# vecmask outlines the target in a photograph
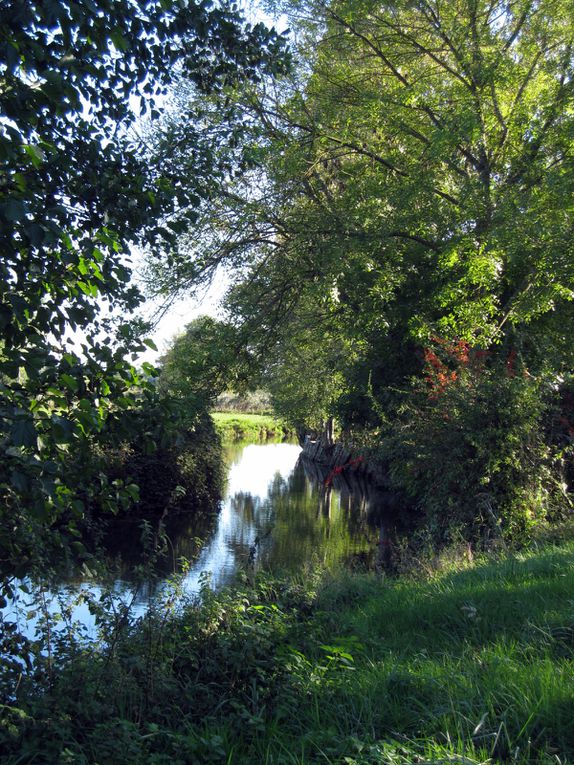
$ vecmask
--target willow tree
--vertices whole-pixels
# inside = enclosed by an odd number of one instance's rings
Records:
[[[235,314],[268,331],[296,312],[304,297],[336,314],[342,333],[398,341],[420,343],[432,335],[461,338],[483,348],[510,343],[528,355],[530,364],[551,364],[555,370],[570,365],[572,348],[564,328],[570,316],[573,281],[571,224],[572,47],[573,23],[568,2],[415,2],[402,4],[349,1],[284,5],[299,25],[301,75],[280,87],[251,87],[225,95],[236,122],[250,135],[237,160],[239,170],[205,209],[205,219],[180,251],[181,285],[223,261],[241,266],[241,285],[231,300]]]
[[[506,334],[545,316],[561,336],[564,320],[560,310],[572,298],[571,217],[567,201],[572,192],[570,165],[572,118],[572,22],[568,3],[484,3],[467,1],[451,3],[416,2],[407,4],[335,3],[323,10],[327,31],[317,54],[306,100],[318,129],[313,138],[317,182],[328,186],[318,193],[325,209],[333,203],[338,220],[352,222],[353,228],[371,240],[369,255],[387,290],[390,283],[398,297],[412,286],[419,306],[410,298],[409,332],[420,338],[433,331],[488,345],[501,341]],[[334,194],[328,183],[339,183]]]
[[[518,446],[539,430],[544,383],[550,391],[572,369],[574,347],[570,334],[574,289],[572,214],[573,59],[574,21],[571,4],[563,0],[502,2],[475,0],[415,0],[405,3],[358,0],[278,3],[291,18],[299,65],[294,78],[226,91],[224,105],[243,142],[225,146],[236,166],[204,207],[201,222],[173,254],[176,267],[163,272],[166,290],[195,284],[223,263],[237,270],[227,303],[231,315],[277,380],[286,369],[284,401],[292,399],[293,377],[299,376],[304,389],[310,365],[299,361],[311,355],[313,376],[337,376],[337,391],[327,406],[349,426],[383,424],[399,462],[424,476],[430,455],[408,457],[407,451],[420,440],[412,423],[452,422],[453,434],[434,434],[447,440],[469,429],[458,455],[471,462],[478,453],[474,483],[466,493],[476,497],[503,465],[531,463],[532,475],[544,464],[544,449],[536,444],[536,457],[520,456]],[[453,410],[478,407],[466,425],[436,405],[437,389],[447,399],[444,382],[458,380],[461,387]],[[450,350],[462,343],[483,360],[484,376],[462,390],[473,370]],[[423,418],[408,393],[413,375],[422,380],[430,419]],[[221,126],[221,101],[200,104],[205,123]],[[400,431],[385,418],[410,408],[411,416]],[[316,409],[325,408],[325,387],[317,386]],[[523,411],[528,427],[514,431],[512,423]],[[503,480],[518,481],[520,468]],[[489,399],[495,402],[483,412],[480,402]]]

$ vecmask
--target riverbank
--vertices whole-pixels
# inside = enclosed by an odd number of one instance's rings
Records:
[[[395,580],[368,574],[304,572],[297,579],[244,578],[236,587],[216,594],[206,587],[202,607],[188,606],[173,615],[166,605],[136,625],[108,625],[108,646],[99,651],[65,650],[65,639],[49,661],[45,655],[33,679],[20,679],[16,704],[1,708],[0,739],[6,765],[18,763],[195,763],[305,765],[315,763],[358,765],[428,763],[566,763],[574,759],[574,701],[571,688],[574,659],[574,535],[572,525],[557,539],[536,543],[530,550],[474,560],[467,550],[455,559],[430,560]]]
[[[374,485],[385,488],[389,487],[388,469],[382,462],[374,459],[369,455],[367,450],[361,450],[342,442],[335,443],[328,445],[320,438],[313,439],[308,436],[303,444],[302,451],[303,456],[310,461],[328,469],[328,475],[333,478],[342,474],[346,476],[352,475],[358,476]]]
[[[211,416],[217,431],[223,440],[231,440],[262,441],[275,438],[280,439],[294,436],[294,432],[282,421],[270,415],[254,414],[238,412],[211,412]]]

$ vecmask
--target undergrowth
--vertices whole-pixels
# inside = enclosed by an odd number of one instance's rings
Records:
[[[519,553],[509,553],[394,579],[365,574],[307,572],[295,579],[244,576],[235,587],[216,594],[205,583],[201,605],[169,598],[139,621],[116,626],[98,646],[61,645],[58,655],[37,655],[33,669],[6,685],[0,720],[0,745],[6,765],[37,763],[127,764],[136,763],[245,763],[370,765],[514,763],[568,763],[574,761],[574,696],[572,692],[574,649],[574,544],[570,529],[558,539],[547,540]]]

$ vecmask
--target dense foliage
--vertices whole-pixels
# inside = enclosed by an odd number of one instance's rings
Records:
[[[560,489],[563,452],[549,436],[557,409],[559,391],[572,371],[574,346],[570,334],[574,289],[572,241],[572,170],[574,31],[570,2],[490,2],[459,0],[448,4],[427,0],[396,4],[367,0],[287,1],[275,5],[289,16],[296,34],[297,72],[274,87],[253,85],[225,90],[225,102],[234,105],[227,117],[242,126],[243,145],[221,149],[235,157],[236,168],[205,205],[194,236],[182,238],[174,255],[178,273],[157,269],[158,284],[176,290],[198,283],[220,263],[237,270],[227,301],[230,320],[266,374],[279,411],[295,424],[315,428],[334,415],[349,438],[364,430],[390,464],[396,480],[426,514],[443,504],[444,523],[484,521],[484,503],[507,529],[527,526],[530,516],[549,512]],[[195,104],[209,124],[219,124],[221,110],[218,96]],[[522,522],[505,521],[517,491],[522,498]],[[436,465],[427,472],[431,454],[422,455],[421,436],[430,444],[433,432]],[[461,459],[460,475],[443,468]],[[411,465],[417,476],[406,476],[401,466]]]
[[[92,499],[113,509],[133,500],[135,488],[119,480],[112,482],[94,455],[134,436],[146,416],[146,406],[156,407],[148,365],[139,372],[130,364],[143,348],[141,329],[127,320],[141,298],[131,283],[126,257],[132,244],[145,241],[155,252],[170,245],[175,232],[161,224],[174,210],[190,222],[210,177],[220,171],[204,158],[207,150],[197,139],[195,170],[183,184],[169,173],[169,166],[150,162],[133,130],[136,109],[156,115],[156,100],[178,76],[185,76],[200,92],[210,93],[235,80],[255,79],[284,65],[281,40],[265,27],[244,25],[235,8],[204,2],[82,0],[71,4],[62,0],[16,0],[0,6],[0,248],[0,327],[3,333],[0,354],[0,574],[23,573],[47,541],[42,532],[53,530],[47,540],[59,544],[66,539]]]
[[[212,404],[218,396],[230,387],[239,388],[251,363],[250,354],[245,349],[240,335],[232,325],[219,321],[208,316],[202,316],[189,323],[183,332],[173,339],[170,347],[160,360],[159,386],[161,390],[194,407]]]
[[[1,607],[15,577],[84,551],[81,524],[138,505],[141,516],[214,497],[207,479],[220,455],[205,409],[223,390],[266,384],[277,411],[301,432],[337,421],[342,435],[386,464],[389,485],[426,518],[428,539],[463,532],[463,564],[449,576],[415,550],[432,577],[337,577],[329,582],[305,569],[301,581],[256,580],[251,568],[235,589],[215,594],[205,580],[200,603],[182,600],[177,579],[139,620],[109,592],[84,589],[53,618],[44,588],[28,591],[27,616],[37,629],[29,638],[3,613],[0,625],[0,749],[6,763],[348,763],[465,762],[562,763],[574,757],[572,694],[574,547],[545,548],[465,569],[476,554],[466,540],[470,529],[503,550],[504,539],[571,508],[574,439],[572,190],[574,19],[570,0],[408,0],[277,0],[269,5],[290,15],[298,67],[289,74],[283,39],[260,25],[244,25],[233,6],[181,0],[9,0],[0,4],[0,548]],[[149,283],[163,297],[199,289],[223,266],[231,273],[227,321],[202,318],[189,325],[164,356],[158,383],[153,366],[134,367],[144,331],[128,317],[142,299],[130,282],[127,254],[135,243],[147,253]],[[158,98],[177,80],[177,108],[143,144],[137,136],[134,109],[158,117]],[[276,543],[306,524],[302,506],[289,500]],[[341,545],[328,486],[321,483],[320,509],[335,545]],[[408,544],[382,546],[394,571],[410,572]],[[98,625],[96,639],[74,617],[75,606],[86,607]],[[156,529],[144,524],[157,563]],[[288,503],[283,484],[276,480],[271,489]]]

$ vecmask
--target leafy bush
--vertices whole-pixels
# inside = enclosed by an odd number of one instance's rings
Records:
[[[199,507],[214,504],[220,497],[223,480],[223,467],[220,440],[207,413],[202,411],[192,416],[182,417],[170,412],[170,402],[161,401],[139,413],[145,429],[134,430],[132,438],[106,455],[106,474],[121,484],[138,486],[137,499],[130,509],[139,517],[160,517],[167,509],[192,512]]]
[[[442,370],[434,377],[435,386],[419,383],[415,393],[406,399],[382,441],[381,451],[389,462],[391,479],[395,486],[405,491],[419,510],[423,512],[436,536],[443,538],[448,528],[481,530],[487,536],[521,534],[555,510],[559,487],[553,469],[553,450],[545,436],[544,421],[551,390],[527,374],[509,374],[506,365],[496,364],[489,368],[472,366],[449,372]]]

